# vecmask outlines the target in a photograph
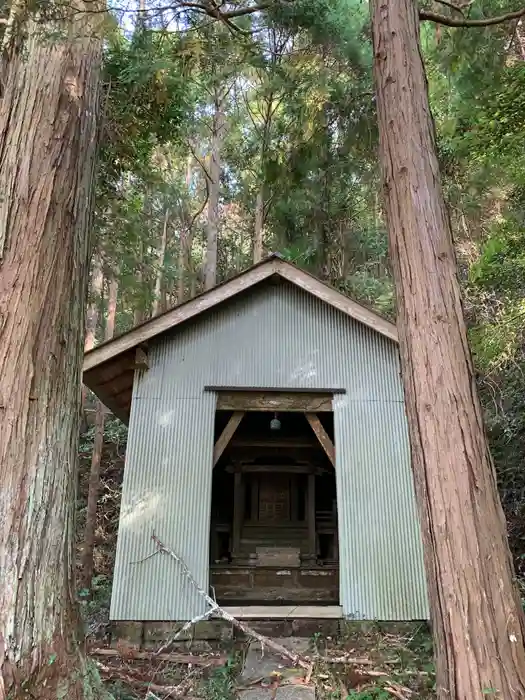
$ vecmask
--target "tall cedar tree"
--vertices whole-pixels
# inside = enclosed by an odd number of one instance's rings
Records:
[[[79,618],[73,592],[73,528],[80,403],[80,378],[83,338],[89,219],[96,148],[102,44],[100,34],[103,12],[82,12],[82,2],[74,10],[60,4],[62,20],[50,23],[25,17],[25,7],[15,1],[4,39],[0,112],[0,458],[0,698],[37,697],[41,700],[60,697],[77,700],[102,696],[81,645]]]
[[[507,541],[505,521],[498,494],[494,468],[486,440],[473,372],[462,308],[450,223],[442,191],[426,80],[419,44],[419,20],[416,0],[372,0],[374,64],[380,139],[380,156],[389,235],[390,255],[396,286],[401,357],[416,491],[422,526],[436,656],[437,692],[440,700],[464,700],[492,696],[508,700],[525,697],[524,623]]]

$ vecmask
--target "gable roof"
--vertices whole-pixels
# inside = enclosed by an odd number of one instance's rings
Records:
[[[263,281],[276,276],[293,284],[393,341],[399,341],[395,325],[308,273],[283,259],[278,254],[274,254],[231,279],[149,320],[114,339],[101,344],[84,354],[83,382],[119,417],[127,423],[132,391],[136,348],[156,337],[251,288]]]

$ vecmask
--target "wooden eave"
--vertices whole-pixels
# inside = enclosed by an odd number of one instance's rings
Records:
[[[145,347],[150,340],[253,287],[263,281],[276,276],[293,284],[391,340],[397,343],[398,337],[395,325],[316,278],[274,254],[235,277],[140,325],[113,340],[103,343],[84,355],[83,372],[83,381],[116,416],[128,423],[135,365],[135,351],[138,346]]]

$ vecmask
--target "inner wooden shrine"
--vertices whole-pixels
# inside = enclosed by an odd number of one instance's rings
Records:
[[[231,605],[250,604],[339,604],[339,570],[334,432],[331,394],[312,393],[246,392],[221,392],[218,397],[215,425],[215,439],[211,518],[210,581],[218,602]]]

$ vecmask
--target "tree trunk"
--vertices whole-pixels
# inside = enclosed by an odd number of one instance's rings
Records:
[[[133,313],[133,320],[134,326],[140,325],[144,320],[145,315],[144,312],[144,302],[143,298],[144,286],[144,278],[143,274],[144,260],[144,245],[142,237],[139,242],[138,251],[138,256],[135,279],[136,279],[136,284],[139,294],[135,302],[135,307]]]
[[[416,494],[420,513],[436,655],[438,699],[457,700],[492,697],[508,700],[525,697],[525,653],[523,645],[523,617],[506,536],[505,520],[498,495],[494,468],[487,445],[473,373],[462,309],[451,231],[441,185],[425,75],[420,51],[417,3],[413,0],[375,0],[372,4],[374,63],[380,138],[380,151],[391,257],[397,294],[400,347]]]
[[[91,300],[87,307],[86,320],[86,330],[84,348],[84,352],[91,350],[95,346],[97,328],[99,316],[99,303],[103,293],[103,281],[102,258],[98,253],[94,256],[93,263],[93,270],[91,280],[91,288],[90,292]]]
[[[257,193],[256,201],[253,252],[253,260],[254,264],[262,260],[263,256],[263,240],[264,218],[264,185],[261,184]]]
[[[98,497],[100,486],[100,472],[104,440],[105,414],[105,408],[102,402],[97,401],[94,441],[89,480],[84,537],[81,566],[82,574],[82,586],[87,589],[91,589],[91,585],[93,574],[93,556],[95,540],[96,522]],[[114,334],[118,288],[118,283],[116,277],[112,276],[109,288],[107,319],[104,338],[105,341],[111,340]]]
[[[162,300],[163,292],[163,284],[167,238],[167,234],[169,218],[169,209],[166,208],[160,245],[158,255],[156,279],[154,293],[154,298],[152,306],[152,317],[163,311],[165,305]]]
[[[216,285],[217,273],[218,239],[221,160],[221,150],[224,138],[225,124],[225,115],[223,109],[223,99],[216,96],[215,109],[212,126],[211,149],[209,168],[210,181],[209,186],[209,195],[207,209],[207,223],[206,227],[207,243],[205,264],[204,285],[205,291]]]
[[[91,300],[87,307],[84,352],[91,350],[95,344],[97,324],[98,324],[99,308],[98,303],[103,291],[103,282],[102,259],[98,253],[94,255],[93,264],[93,269],[91,277],[91,288],[90,292]],[[81,403],[81,423],[80,432],[85,432],[88,428],[85,413],[85,404],[87,393],[86,387],[82,384]]]
[[[67,18],[59,26],[28,20],[22,30],[23,41],[14,36],[3,57],[0,114],[0,373],[0,574],[0,698],[66,698],[73,700],[103,696],[92,670],[83,652],[78,612],[73,593],[74,518],[79,418],[81,361],[83,346],[89,219],[95,158],[102,44],[100,37],[103,13],[83,11],[78,4],[69,16],[67,6],[61,4],[59,13]]]

